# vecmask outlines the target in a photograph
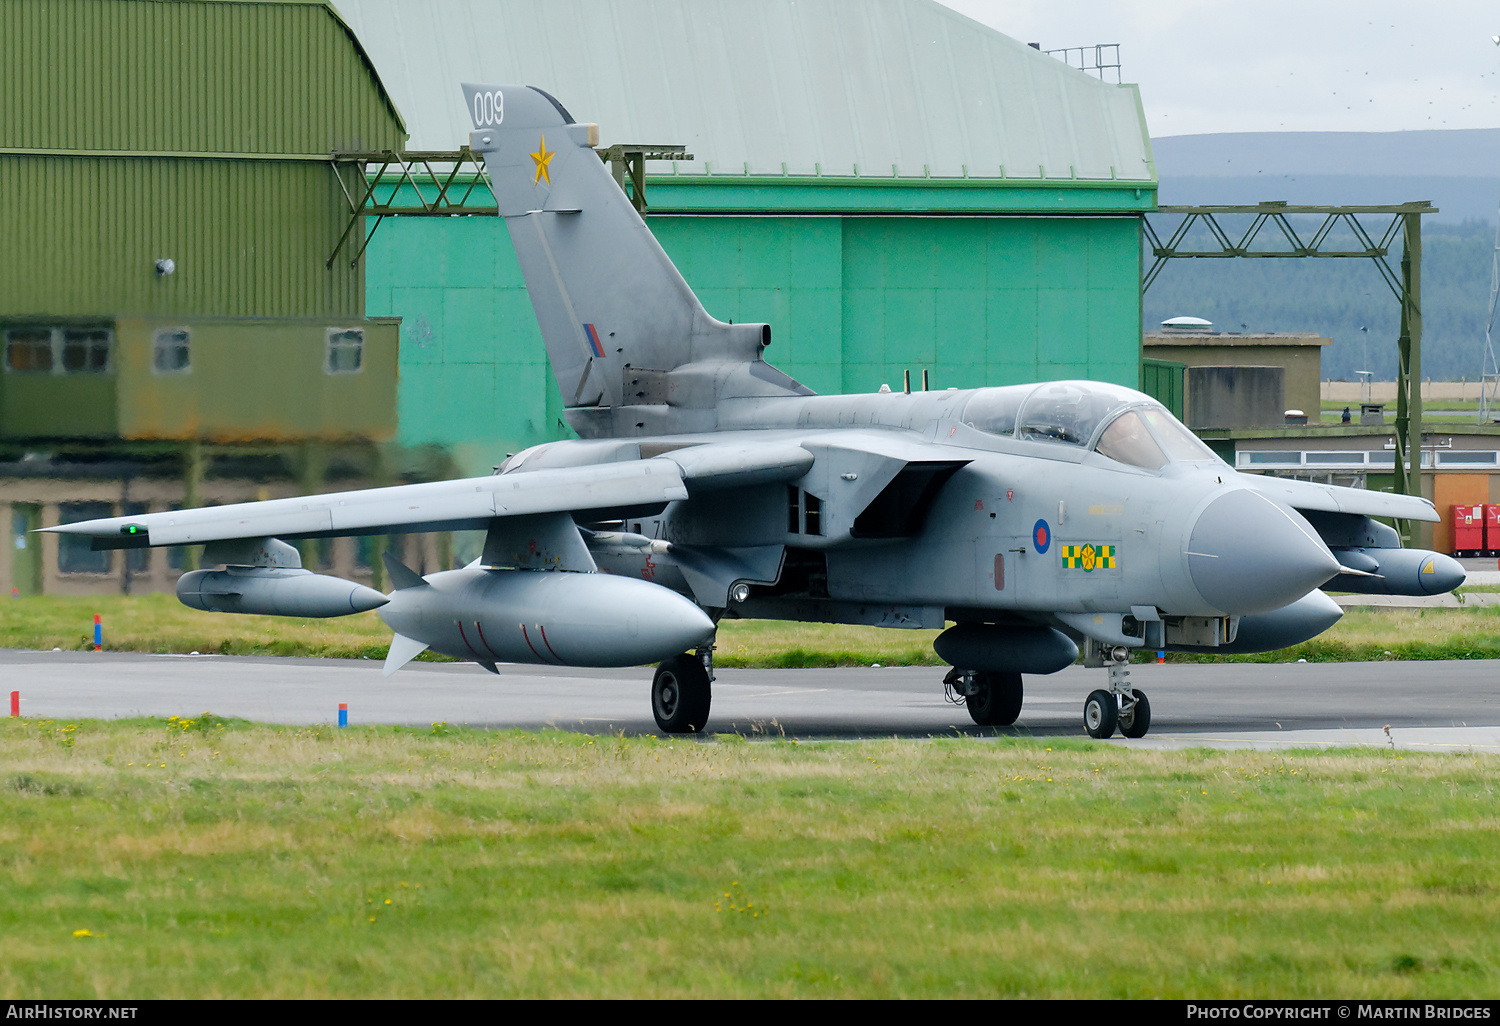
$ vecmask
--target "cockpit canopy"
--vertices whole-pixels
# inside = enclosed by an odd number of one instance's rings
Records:
[[[1171,462],[1195,462],[1216,460],[1215,454],[1154,399],[1133,390],[1106,384],[1082,381],[1065,381],[1037,385],[978,390],[966,406],[961,419],[969,426],[988,433],[1021,439],[1090,448],[1119,463],[1156,470]]]

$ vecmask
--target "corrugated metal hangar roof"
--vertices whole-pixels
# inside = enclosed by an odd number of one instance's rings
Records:
[[[450,150],[466,140],[470,129],[459,82],[528,83],[549,91],[580,120],[598,122],[603,143],[685,144],[696,160],[678,165],[678,174],[1115,180],[1155,182],[1150,145],[1136,86],[1106,83],[929,0],[454,0],[436,6],[425,0],[338,0],[337,8],[358,37],[407,122],[412,150]]]

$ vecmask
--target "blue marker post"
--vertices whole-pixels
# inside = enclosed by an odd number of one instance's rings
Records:
[[[347,703],[340,703],[338,713],[338,728],[346,728],[348,725],[348,718]]]
[[[94,651],[102,651],[102,618],[100,614],[95,614],[94,619]]]

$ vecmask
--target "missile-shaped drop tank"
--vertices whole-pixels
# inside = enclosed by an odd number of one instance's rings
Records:
[[[203,611],[323,618],[362,612],[382,606],[389,600],[380,592],[356,583],[296,568],[253,566],[231,566],[223,570],[201,570],[185,573],[177,580],[176,595],[183,604]]]
[[[418,585],[400,588],[380,610],[381,618],[399,634],[450,655],[490,665],[503,662],[602,667],[632,666],[653,663],[711,643],[716,629],[708,616],[691,601],[661,586],[641,580],[598,573],[522,570],[496,570],[473,567],[429,575]]]

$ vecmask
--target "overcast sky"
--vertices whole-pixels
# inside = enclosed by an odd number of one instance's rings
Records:
[[[1119,42],[1123,81],[1138,83],[1152,136],[1251,131],[1388,131],[1439,128],[1500,128],[1500,48],[1490,38],[1500,34],[1500,5],[1491,0],[1361,0],[939,0],[947,6],[1024,42],[1039,42],[1044,50]]]

